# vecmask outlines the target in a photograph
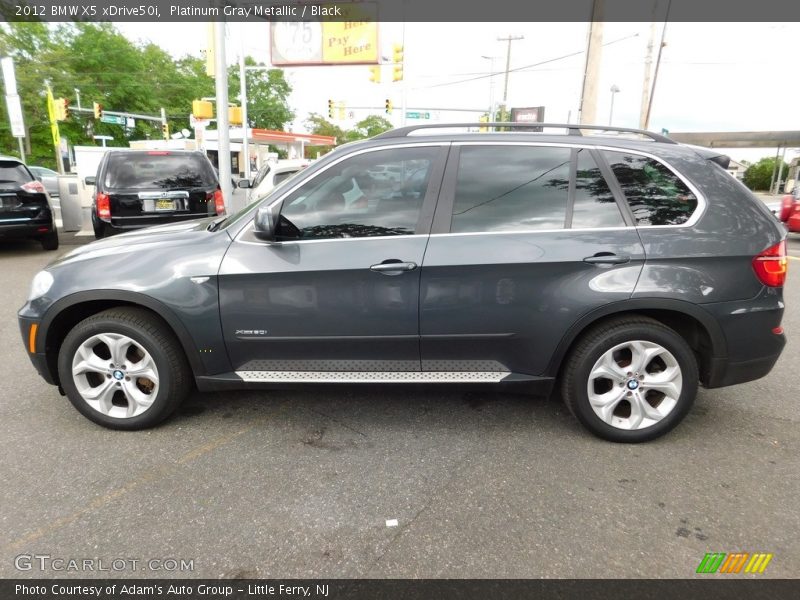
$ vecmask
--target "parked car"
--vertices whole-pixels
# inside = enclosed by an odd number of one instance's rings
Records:
[[[99,164],[96,177],[86,177],[86,185],[95,185],[91,215],[95,237],[99,239],[112,234],[166,223],[184,221],[224,214],[225,208],[223,197],[214,169],[204,153],[191,151],[135,150],[112,150],[105,154]]]
[[[592,433],[616,442],[641,442],[661,436],[679,423],[690,410],[700,385],[713,389],[756,379],[770,372],[784,347],[782,291],[787,265],[783,227],[749,191],[724,171],[728,158],[645,131],[621,130],[625,135],[579,135],[591,126],[540,125],[571,133],[436,133],[436,126],[406,127],[338,148],[260,200],[229,217],[166,225],[77,248],[35,275],[28,301],[19,312],[20,328],[30,359],[46,382],[57,385],[84,416],[108,428],[137,429],[154,425],[172,413],[193,385],[208,390],[324,383],[523,384],[542,394],[558,388],[572,414]],[[376,167],[391,165],[404,176],[398,185],[373,185]],[[410,135],[421,128],[432,135]]]
[[[309,165],[309,161],[302,159],[285,159],[287,160],[271,161],[266,162],[259,170],[252,181],[245,179],[239,180],[238,187],[243,188],[249,188],[248,199],[248,203],[255,201],[271,192],[274,188]]]
[[[38,180],[42,182],[51,198],[59,198],[60,194],[58,183],[59,174],[55,171],[46,167],[36,166],[28,166],[29,169]]]
[[[800,186],[795,186],[793,193],[783,196],[780,207],[779,218],[786,226],[790,232],[800,233]]]
[[[27,166],[16,158],[0,156],[0,240],[27,238],[38,240],[45,250],[56,250],[59,245],[59,239],[48,195],[44,186],[31,172]]]

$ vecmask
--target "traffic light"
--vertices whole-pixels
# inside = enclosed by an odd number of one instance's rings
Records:
[[[345,118],[345,103],[341,100],[338,104],[338,116],[340,120],[344,120]]]
[[[404,46],[400,44],[395,44],[393,47],[393,61],[394,65],[393,70],[393,81],[401,81],[404,77]]]
[[[381,69],[380,65],[370,67],[370,81],[376,83],[381,83]]]
[[[330,119],[334,119],[335,117],[335,104],[333,100],[329,98],[328,103],[328,115]]]
[[[100,103],[96,102],[93,103],[94,118],[97,119],[101,119],[103,115],[103,107]]]
[[[69,116],[69,107],[68,109],[69,101],[64,98],[57,98],[54,102],[55,113],[55,117],[57,121],[62,121],[66,120]]]
[[[213,106],[210,101],[200,100],[193,100],[192,105],[192,115],[198,119],[212,119],[214,115]]]
[[[239,106],[233,106],[228,109],[229,120],[229,124],[234,125],[241,125],[243,121],[242,114],[242,108]]]
[[[479,118],[479,122],[484,123],[490,122],[489,121],[489,117],[486,113]],[[484,126],[479,127],[479,132],[486,132],[488,131],[488,127]]]
[[[390,114],[392,113],[393,105],[392,101],[390,99],[386,99],[385,102],[385,112],[386,114]]]
[[[166,141],[170,139],[169,128],[169,124],[165,122],[164,124],[163,122],[161,127],[163,137]]]

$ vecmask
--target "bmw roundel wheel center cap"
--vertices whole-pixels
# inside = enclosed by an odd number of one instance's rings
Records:
[[[112,372],[113,377],[118,381],[120,381],[125,378],[124,377],[124,372],[118,369]]]
[[[627,383],[627,386],[629,390],[635,390],[639,388],[639,382],[635,379],[629,379]]]

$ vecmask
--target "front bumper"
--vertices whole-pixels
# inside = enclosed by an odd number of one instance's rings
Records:
[[[41,339],[40,331],[35,337],[35,352],[30,352],[30,343],[31,327],[36,325],[38,329],[39,320],[26,318],[20,316],[18,320],[23,343],[29,358],[40,376],[49,384],[56,385],[49,368],[45,352],[44,343]]]

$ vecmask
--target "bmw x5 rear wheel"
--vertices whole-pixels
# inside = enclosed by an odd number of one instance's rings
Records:
[[[616,442],[643,442],[659,437],[674,428],[689,411],[697,393],[698,371],[696,359],[690,347],[678,333],[653,319],[636,316],[615,319],[591,330],[578,342],[567,362],[562,381],[562,394],[568,407],[584,426],[599,437]]]
[[[161,319],[146,310],[126,307],[104,311],[81,322],[66,336],[61,348],[58,365],[60,381],[70,401],[84,416],[101,425],[117,429],[139,429],[153,426],[168,417],[186,396],[190,383],[190,372],[180,344]]]

